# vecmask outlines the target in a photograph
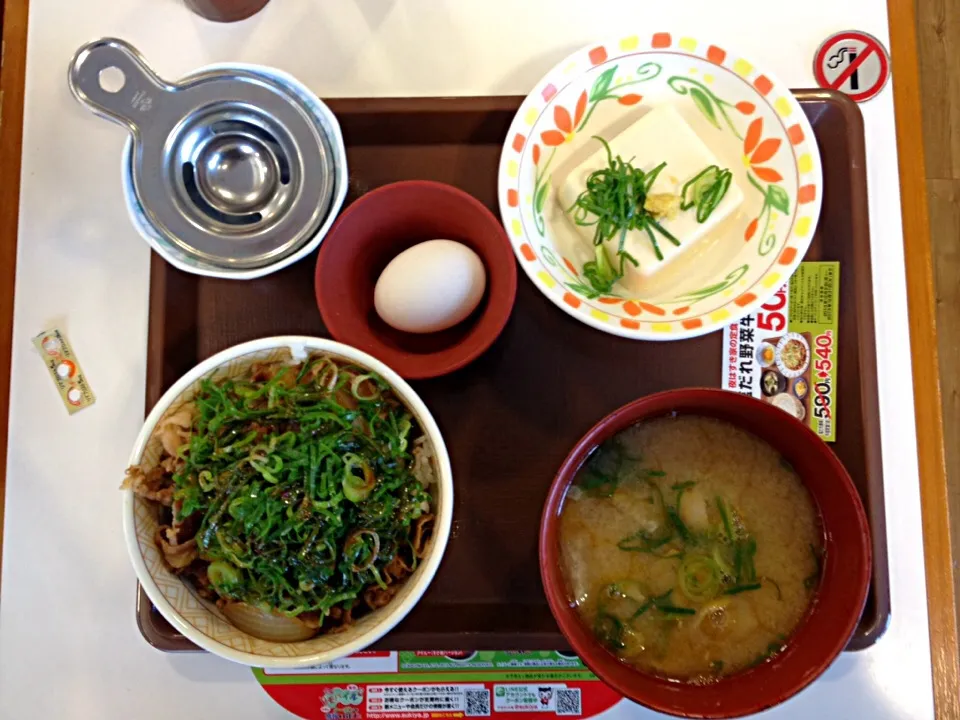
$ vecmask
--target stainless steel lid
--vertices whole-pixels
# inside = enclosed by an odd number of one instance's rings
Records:
[[[104,38],[80,48],[70,66],[69,83],[74,95],[94,112],[126,126],[133,136],[132,173],[133,189],[150,225],[187,255],[216,266],[241,269],[266,266],[295,251],[315,233],[330,208],[335,183],[333,150],[324,130],[315,121],[309,107],[294,92],[270,77],[246,70],[206,72],[174,85],[163,81],[146,64],[135,48],[122,40]]]

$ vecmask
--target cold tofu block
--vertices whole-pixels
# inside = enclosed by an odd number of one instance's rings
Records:
[[[625,248],[639,263],[638,268],[626,262],[624,278],[620,281],[629,291],[639,296],[649,296],[663,292],[701,256],[722,232],[728,220],[734,217],[743,201],[743,194],[734,179],[723,199],[703,224],[697,221],[695,208],[658,219],[661,225],[681,242],[678,247],[658,233],[654,233],[664,259],[659,261],[646,231],[631,231],[626,238]],[[651,194],[680,194],[685,183],[710,165],[724,166],[677,111],[671,105],[654,108],[628,128],[608,141],[612,152],[644,171],[650,171],[664,161],[666,165],[651,189]],[[597,145],[597,150],[560,180],[557,196],[563,210],[569,209],[586,187],[586,181],[591,173],[608,166],[607,152],[598,141],[590,141]],[[573,225],[586,241],[592,243],[594,227]],[[605,243],[611,260],[616,260],[619,238]]]

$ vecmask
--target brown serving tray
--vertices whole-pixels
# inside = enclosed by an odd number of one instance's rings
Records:
[[[565,649],[567,645],[550,613],[541,588],[537,546],[541,507],[555,472],[574,443],[599,419],[630,400],[662,390],[694,386],[720,387],[722,333],[676,342],[638,342],[599,332],[561,312],[521,274],[514,311],[501,337],[480,359],[450,376],[412,383],[438,420],[452,459],[456,491],[453,531],[438,575],[411,614],[376,646],[381,649],[440,650]],[[884,632],[890,611],[883,491],[863,127],[858,106],[837,92],[801,89],[795,93],[813,127],[823,160],[825,192],[820,223],[807,259],[841,261],[837,442],[832,446],[852,476],[867,509],[873,537],[873,578],[865,610],[849,649],[866,648]],[[475,196],[497,214],[497,169],[503,141],[522,97],[478,97],[472,98],[345,99],[327,101],[339,120],[346,140],[351,186],[347,202],[382,184],[405,179],[429,179],[454,184]],[[184,274],[152,256],[146,404],[150,409],[174,381],[204,358],[237,343],[265,336],[288,334],[327,336],[313,297],[314,257],[265,278],[246,282],[220,280]],[[147,641],[166,652],[198,649],[169,626],[138,588],[138,624]]]

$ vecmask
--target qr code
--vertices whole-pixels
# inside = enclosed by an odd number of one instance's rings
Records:
[[[464,693],[466,704],[465,716],[472,717],[490,716],[491,712],[490,705],[490,693],[488,689],[466,689]]]
[[[556,689],[556,714],[559,716],[578,716],[582,714],[581,699],[581,689]]]

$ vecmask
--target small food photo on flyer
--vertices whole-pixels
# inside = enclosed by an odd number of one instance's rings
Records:
[[[836,399],[839,266],[838,262],[804,262],[790,279],[759,310],[724,328],[722,384],[725,389],[760,398],[806,423],[826,441],[835,441],[836,423]]]

